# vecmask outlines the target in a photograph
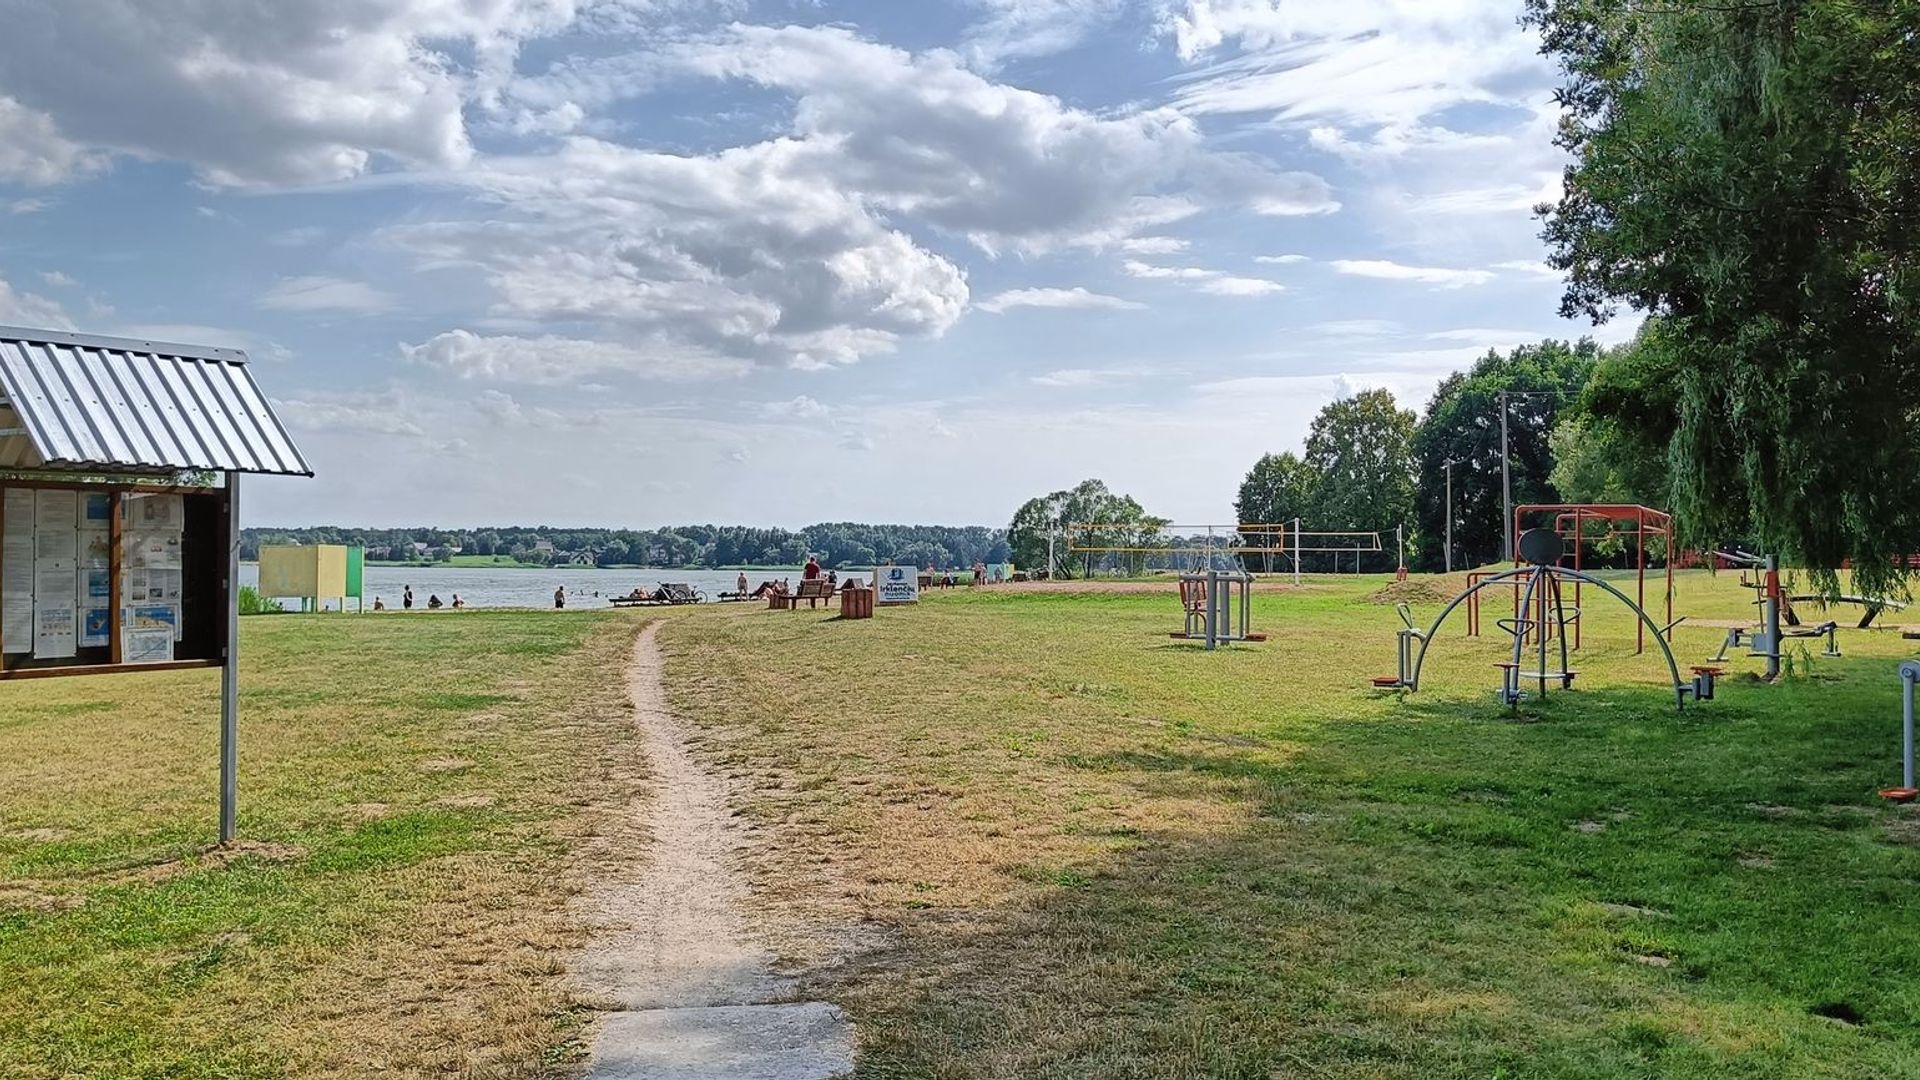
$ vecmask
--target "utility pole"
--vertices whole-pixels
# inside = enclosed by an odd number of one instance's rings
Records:
[[[1511,483],[1509,458],[1508,417],[1508,391],[1499,391],[1503,501],[1503,528],[1505,540],[1505,559],[1510,562],[1515,558],[1514,544]]]
[[[1443,541],[1445,572],[1451,573],[1452,569],[1451,551],[1452,531],[1452,494],[1451,469],[1455,461],[1449,457],[1443,464],[1445,472],[1445,526]]]

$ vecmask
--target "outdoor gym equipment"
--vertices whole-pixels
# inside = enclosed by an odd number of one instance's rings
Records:
[[[1774,555],[1758,555],[1736,550],[1722,550],[1711,554],[1742,569],[1740,585],[1757,593],[1753,602],[1762,611],[1758,626],[1730,629],[1712,661],[1722,662],[1732,648],[1747,647],[1750,656],[1765,658],[1766,678],[1772,681],[1780,676],[1783,641],[1793,638],[1826,638],[1824,655],[1835,658],[1841,655],[1837,640],[1838,623],[1831,620],[1811,626],[1801,625],[1791,606],[1794,600],[1822,600],[1819,596],[1788,597],[1781,584],[1778,558]],[[1835,599],[1868,605],[1869,611],[1860,624],[1864,628],[1885,607],[1900,609],[1905,606],[1892,601],[1876,601],[1852,597]],[[1758,578],[1747,571],[1760,571]]]
[[[1394,604],[1396,613],[1403,622],[1403,626],[1397,633],[1397,671],[1395,675],[1374,677],[1372,682],[1376,689],[1411,689],[1415,642],[1424,644],[1425,635],[1414,622],[1409,604],[1402,602]]]
[[[1868,629],[1883,612],[1890,609],[1897,612],[1904,611],[1907,605],[1903,602],[1886,599],[1850,595],[1826,596],[1815,594],[1797,594],[1783,597],[1782,617],[1788,626],[1800,626],[1801,621],[1794,605],[1808,603],[1816,605],[1824,610],[1833,604],[1853,604],[1863,607],[1862,616],[1856,625],[1856,629]]]
[[[1920,662],[1903,660],[1898,669],[1902,684],[1903,714],[1902,739],[1902,785],[1897,788],[1881,789],[1879,795],[1897,802],[1911,802],[1920,794],[1915,785],[1915,685],[1920,679]]]
[[[1185,621],[1184,631],[1168,635],[1174,639],[1204,641],[1208,650],[1216,649],[1219,644],[1238,641],[1259,642],[1267,640],[1266,634],[1249,632],[1249,618],[1252,575],[1244,571],[1210,570],[1180,574],[1179,587]]]
[[[1666,512],[1635,504],[1527,504],[1514,509],[1513,528],[1515,536],[1538,530],[1561,541],[1549,560],[1557,565],[1571,560],[1572,616],[1549,621],[1543,617],[1523,619],[1520,592],[1523,575],[1477,572],[1468,575],[1467,636],[1478,637],[1481,626],[1479,593],[1472,588],[1496,577],[1509,582],[1513,592],[1514,619],[1498,621],[1509,632],[1524,622],[1549,634],[1571,629],[1575,650],[1582,646],[1582,621],[1579,617],[1583,585],[1594,579],[1586,575],[1584,563],[1588,546],[1599,542],[1632,540],[1634,544],[1636,580],[1635,608],[1646,609],[1647,546],[1650,540],[1666,541],[1665,623],[1656,626],[1650,619],[1636,628],[1636,654],[1644,652],[1648,628],[1664,640],[1677,622],[1673,615],[1672,520]],[[1529,517],[1551,515],[1549,528],[1527,530],[1523,524]],[[1516,565],[1526,561],[1516,549]],[[1603,531],[1592,531],[1595,525],[1605,526]]]
[[[1533,529],[1521,534],[1516,551],[1525,566],[1485,576],[1448,603],[1428,629],[1408,637],[1412,618],[1403,612],[1402,649],[1409,649],[1412,639],[1420,641],[1409,670],[1404,670],[1392,688],[1416,691],[1428,650],[1451,613],[1486,589],[1513,582],[1524,592],[1513,619],[1507,621],[1514,640],[1510,659],[1495,665],[1501,670],[1500,700],[1516,708],[1525,695],[1520,686],[1527,682],[1537,683],[1539,694],[1544,695],[1550,682],[1558,682],[1563,689],[1570,689],[1578,672],[1569,666],[1569,634],[1570,610],[1564,602],[1563,582],[1596,587],[1618,600],[1633,612],[1644,630],[1650,630],[1666,664],[1678,708],[1683,708],[1690,694],[1702,700],[1711,700],[1717,668],[1696,668],[1693,682],[1683,681],[1665,633],[1644,608],[1614,586],[1583,571],[1558,565],[1563,553],[1563,537],[1554,529]],[[1529,641],[1537,647],[1535,669],[1523,670]],[[1557,665],[1551,667],[1550,641],[1558,641]]]

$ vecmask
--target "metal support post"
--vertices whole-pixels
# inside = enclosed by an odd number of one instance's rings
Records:
[[[1900,664],[1899,672],[1902,681],[1903,713],[1902,746],[1903,776],[1902,787],[1909,789],[1915,788],[1915,710],[1914,705],[1916,680],[1920,680],[1920,663],[1909,661]]]
[[[1208,569],[1207,575],[1206,620],[1206,649],[1210,651],[1217,649],[1218,640],[1220,595],[1218,570]]]
[[[238,666],[238,591],[240,560],[240,536],[239,473],[229,472],[225,475],[228,522],[228,556],[226,568],[226,640],[222,670],[222,706],[220,748],[220,800],[219,833],[222,846],[235,840],[237,812]]]
[[[1505,559],[1510,562],[1515,558],[1514,539],[1514,527],[1509,456],[1508,421],[1508,393],[1502,390],[1499,394],[1500,412],[1501,450]]]
[[[1765,556],[1763,584],[1764,588],[1763,619],[1767,641],[1765,649],[1766,667],[1766,677],[1769,681],[1777,679],[1780,675],[1782,646],[1779,571],[1778,555],[1769,554]]]

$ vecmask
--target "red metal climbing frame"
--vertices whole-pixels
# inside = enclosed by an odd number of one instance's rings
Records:
[[[1637,578],[1636,601],[1644,611],[1646,604],[1647,542],[1652,538],[1666,541],[1664,606],[1665,619],[1662,625],[1669,630],[1673,623],[1673,574],[1675,558],[1672,519],[1666,512],[1635,504],[1529,504],[1514,508],[1513,536],[1525,532],[1530,517],[1543,527],[1548,523],[1536,519],[1550,515],[1551,527],[1562,538],[1568,549],[1560,564],[1582,571],[1586,545],[1600,541],[1633,538]],[[1537,626],[1549,634],[1556,621],[1550,618],[1545,594],[1536,597],[1537,612],[1531,612],[1529,620],[1520,619],[1520,593],[1516,587],[1513,598],[1516,631],[1524,635]],[[1468,635],[1477,637],[1480,624],[1477,592],[1468,601]],[[1582,619],[1572,619],[1573,647],[1580,648]],[[1636,654],[1644,651],[1646,626],[1637,625]],[[1574,581],[1573,605],[1578,612],[1581,601],[1581,585]],[[1589,526],[1604,522],[1604,531],[1588,533]]]

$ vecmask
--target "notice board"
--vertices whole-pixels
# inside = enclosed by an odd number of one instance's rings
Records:
[[[226,658],[226,614],[233,602],[233,583],[228,580],[232,501],[226,489],[163,485],[67,483],[0,479],[0,678],[94,673],[132,668],[221,666]]]

